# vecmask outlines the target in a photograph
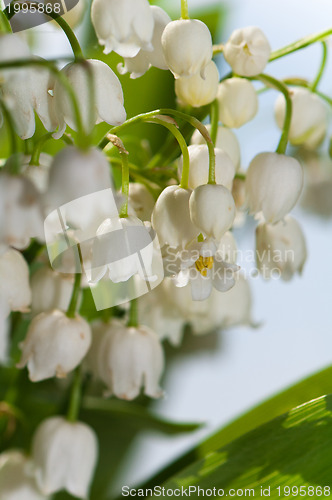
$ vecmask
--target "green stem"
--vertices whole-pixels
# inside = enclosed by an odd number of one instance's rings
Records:
[[[253,78],[271,86],[280,91],[284,95],[286,103],[286,110],[283,128],[281,136],[276,152],[280,154],[284,154],[287,147],[289,131],[291,122],[292,114],[292,102],[289,91],[287,87],[284,83],[269,75],[261,74]]]
[[[293,86],[299,86],[312,90],[312,89],[310,85],[306,80],[295,78],[291,78],[289,79],[284,79],[283,81],[286,85]],[[332,98],[314,88],[313,92],[324,100],[332,107]]]
[[[67,420],[70,422],[76,422],[78,418],[82,396],[82,379],[81,366],[78,366],[75,371],[71,389],[70,400],[67,415]]]
[[[49,132],[41,137],[36,143],[31,155],[31,159],[29,163],[31,165],[38,166],[40,165],[39,160],[42,149],[44,145],[48,140],[52,138],[52,132]]]
[[[75,318],[76,314],[77,305],[80,294],[81,286],[81,279],[83,268],[83,261],[80,244],[77,244],[78,256],[78,262],[76,262],[76,268],[77,266],[74,282],[72,294],[71,298],[70,303],[67,310],[67,317],[71,318]]]
[[[213,45],[213,58],[216,54],[217,55],[223,52],[224,48],[224,44],[215,44],[217,45]]]
[[[12,33],[12,31],[11,26],[7,17],[5,13],[0,8],[0,33]]]
[[[327,52],[328,54],[327,44],[324,40],[322,43],[323,54],[322,55],[322,60],[316,77],[311,86],[311,91],[315,92],[318,86],[323,74],[326,65],[327,59]]]
[[[181,19],[189,19],[188,6],[188,0],[181,0]]]
[[[219,103],[217,99],[216,99],[211,103],[210,108],[210,118],[211,128],[210,133],[211,139],[215,147],[216,144],[218,131],[219,121]]]
[[[0,98],[0,108],[2,109],[2,113],[5,119],[7,126],[8,133],[10,142],[10,150],[14,160],[13,165],[13,173],[15,174],[19,173],[19,169],[18,154],[18,148],[17,137],[15,129],[15,125],[11,115],[4,102]]]
[[[324,41],[328,36],[332,35],[332,28],[319,33],[307,36],[282,48],[272,52],[269,59],[270,62],[302,49],[312,44],[320,41]]]
[[[120,152],[122,163],[122,193],[125,199],[125,201],[119,213],[120,217],[128,217],[128,208],[129,186],[129,180],[130,182],[129,173],[129,156],[127,152]]]
[[[127,326],[130,327],[137,327],[138,325],[138,301],[137,299],[133,299],[130,303],[130,308],[128,321]]]

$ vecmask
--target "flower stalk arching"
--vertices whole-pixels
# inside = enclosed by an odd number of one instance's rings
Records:
[[[313,34],[298,40],[282,48],[272,52],[270,56],[269,61],[270,62],[302,49],[312,44],[317,42],[324,41],[328,36],[332,35],[332,29],[330,28],[326,30],[319,33]]]
[[[123,205],[120,210],[119,215],[120,217],[124,218],[128,217],[128,209],[129,187],[129,183],[130,179],[129,174],[129,155],[127,151],[120,151],[121,158],[122,164],[122,195],[124,196],[125,200]]]
[[[210,137],[215,147],[216,144],[218,131],[219,119],[219,103],[217,99],[215,99],[210,105],[210,124],[211,122]]]
[[[287,146],[290,127],[292,115],[292,102],[289,91],[287,87],[284,83],[269,75],[261,74],[252,78],[260,81],[267,85],[271,86],[280,91],[284,95],[286,103],[286,110],[284,122],[281,136],[276,152],[280,154],[284,154],[286,150]]]
[[[67,413],[67,420],[73,423],[78,420],[79,413],[81,405],[82,393],[82,375],[81,364],[75,369],[71,389],[70,396],[69,405]]]
[[[319,84],[323,74],[326,64],[328,51],[327,44],[324,40],[322,43],[322,49],[323,53],[322,54],[322,58],[321,62],[317,75],[312,84],[310,88],[314,92],[315,92]]]
[[[129,318],[128,319],[127,326],[130,327],[138,327],[139,322],[138,321],[138,300],[136,299],[132,299],[130,302]]]

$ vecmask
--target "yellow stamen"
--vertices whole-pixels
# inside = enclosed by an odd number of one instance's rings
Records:
[[[213,265],[213,257],[206,257],[200,256],[198,260],[195,263],[196,269],[200,272],[202,276],[206,276],[207,275],[207,271],[208,269],[212,269]]]

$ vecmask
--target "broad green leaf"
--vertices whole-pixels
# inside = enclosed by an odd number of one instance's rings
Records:
[[[261,487],[265,489],[270,487],[269,498],[284,498],[289,496],[287,487],[296,487],[305,486],[308,493],[308,486],[315,487],[319,486],[332,488],[332,476],[331,472],[332,454],[332,394],[308,402],[282,415],[246,434],[225,446],[208,454],[174,476],[163,485],[167,489],[198,487],[205,489],[215,488],[224,490],[224,496],[253,496],[260,496]],[[313,490],[313,494],[307,495],[316,498],[323,496]],[[192,499],[200,496],[192,490]],[[230,490],[242,490],[235,495]],[[247,488],[251,493],[243,493]]]
[[[180,470],[197,460],[204,457],[210,452],[214,451],[240,436],[299,405],[303,404],[307,401],[332,392],[332,366],[298,383],[261,404],[229,424],[200,444],[175,461],[146,483],[146,486],[153,486],[161,483],[165,481],[179,470]]]

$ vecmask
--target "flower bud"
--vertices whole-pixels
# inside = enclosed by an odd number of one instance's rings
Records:
[[[0,283],[0,303],[8,306],[9,310],[13,311],[28,312],[31,301],[31,292],[29,282],[29,268],[24,258],[21,253],[13,249],[9,249],[0,256],[0,274],[1,278]]]
[[[240,146],[237,138],[233,131],[226,127],[219,124],[217,138],[215,146],[223,151],[228,154],[234,165],[236,170],[240,169],[241,157]],[[205,140],[201,133],[196,129],[193,135],[191,140],[191,144],[206,144]],[[205,125],[210,134],[211,129],[211,125]]]
[[[71,299],[73,288],[73,275],[67,275],[58,273],[47,267],[42,267],[32,274],[31,281],[32,301],[31,306],[31,310],[34,315],[44,312],[51,311],[54,309],[67,310]]]
[[[173,247],[183,247],[196,238],[199,232],[190,219],[189,208],[189,199],[192,191],[188,189],[184,189],[176,185],[172,185],[164,189],[157,200],[152,215],[152,224],[157,233],[159,240],[161,246],[168,244]]]
[[[190,145],[188,148],[190,161],[189,178],[189,182],[188,184],[190,189],[194,189],[199,186],[207,183],[209,172],[209,155],[207,145]],[[235,168],[233,163],[227,153],[226,153],[221,149],[215,147],[215,176],[217,184],[221,184],[230,189],[231,189],[235,173]],[[183,164],[183,160],[181,155],[178,163],[179,177],[181,177]]]
[[[81,422],[69,422],[65,418],[56,416],[44,420],[37,429],[33,438],[32,449],[32,456],[35,466],[35,474],[37,482],[41,490],[46,496],[64,489],[73,496],[83,499],[87,499],[90,485],[92,480],[98,456],[98,443],[96,435],[92,428]]]
[[[193,76],[198,73],[204,78],[206,66],[210,63],[212,56],[212,41],[210,32],[207,26],[201,21],[194,19],[180,19],[169,23],[163,32],[161,40],[165,59],[168,66],[176,78]]]
[[[224,46],[223,54],[226,60],[230,65],[234,73],[241,76],[251,77],[257,75],[263,71],[269,59],[271,50],[269,43],[263,32],[258,27],[252,26],[251,26],[240,29],[236,29],[231,35],[229,39]]]
[[[219,120],[226,126],[232,128],[238,128],[254,118],[258,109],[258,100],[255,89],[251,82],[245,79],[236,77],[225,80],[219,84],[217,97],[219,102]]]
[[[164,70],[168,69],[164,56],[161,41],[162,34],[166,26],[172,20],[165,11],[159,7],[152,5],[150,8],[152,12],[154,20],[154,29],[152,39],[152,50],[147,50],[141,49],[135,57],[124,58],[124,64],[119,63],[117,67],[119,74],[131,73],[130,78],[134,79],[141,76],[152,66]]]
[[[122,399],[131,400],[137,397],[143,387],[145,395],[155,398],[162,396],[162,391],[159,385],[159,381],[164,368],[164,357],[162,348],[158,336],[146,326],[132,327],[121,326],[119,322],[113,323],[105,326],[104,339],[101,341],[99,351],[99,373],[100,377],[106,385],[108,389],[107,395],[114,395]]]
[[[247,203],[251,214],[263,215],[267,223],[275,223],[281,220],[289,213],[296,203],[301,193],[303,181],[303,175],[302,168],[299,162],[294,158],[276,153],[260,153],[254,158],[250,164],[247,172],[246,181]]]
[[[124,101],[122,88],[119,79],[108,65],[103,62],[98,60],[91,59],[81,63],[70,63],[61,70],[64,74],[75,93],[80,111],[83,124],[87,132],[91,131],[94,125],[101,122],[105,122],[111,125],[120,125],[126,120],[126,113],[123,105]],[[70,97],[66,88],[57,79],[54,89],[54,98],[58,109],[64,120],[73,130],[77,130],[76,117]],[[56,137],[60,137],[66,127],[64,123],[60,127],[60,132],[56,134]]]
[[[47,500],[47,497],[39,490],[35,478],[27,472],[33,467],[32,461],[27,458],[21,451],[15,450],[10,450],[0,454],[0,498],[4,500]]]
[[[229,190],[224,186],[216,184],[207,184],[198,187],[194,190],[190,198],[190,215],[193,222],[207,237],[212,237],[219,241],[229,228],[230,229],[233,223],[235,215],[235,204],[232,196]]]
[[[192,76],[179,78],[175,80],[175,92],[181,103],[196,107],[204,106],[212,102],[216,97],[218,89],[219,79],[219,73],[217,67],[213,61],[210,61],[205,69],[204,80],[199,73]]]
[[[325,105],[321,98],[309,90],[304,88],[291,88],[290,93],[292,104],[292,112],[291,123],[289,133],[289,141],[294,145],[302,145],[308,149],[316,149],[324,139],[327,129],[327,110]],[[275,106],[275,115],[278,126],[282,130],[284,123],[286,108],[284,96],[280,95],[277,100]]]
[[[267,224],[260,224],[256,230],[256,258],[257,266],[260,272],[265,279],[270,279],[275,275],[280,277],[286,281],[290,280],[296,272],[301,274],[307,255],[305,239],[300,226],[296,220],[290,216],[286,216],[284,220],[273,225]]]
[[[155,201],[152,195],[145,185],[136,182],[129,184],[129,202],[128,211],[134,211],[131,215],[135,215],[143,221],[150,221],[152,213],[155,203]]]
[[[100,45],[105,45],[104,53],[107,54],[113,51],[123,57],[135,57],[140,49],[152,50],[151,41],[153,33],[154,21],[152,11],[147,0],[115,0],[93,0],[91,8],[91,19]]]
[[[40,197],[39,193],[31,181],[22,176],[10,175],[1,171],[0,176],[0,243],[20,249],[26,248],[30,243],[30,238],[36,237],[43,240],[44,234],[44,230],[43,226],[44,218]]]
[[[31,381],[36,382],[50,378],[55,376],[59,378],[66,377],[67,373],[73,370],[79,365],[89,349],[91,341],[91,333],[89,325],[84,319],[77,315],[75,318],[68,318],[65,313],[59,310],[38,314],[31,322],[25,340],[21,343],[22,355],[21,359],[17,367],[22,368],[27,365],[29,373],[29,377]]]

